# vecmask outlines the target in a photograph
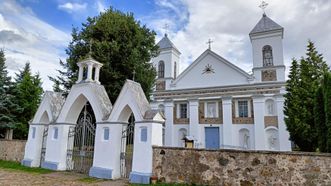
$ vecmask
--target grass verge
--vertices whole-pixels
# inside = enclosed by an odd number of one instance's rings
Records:
[[[7,169],[23,171],[25,172],[32,173],[44,174],[53,172],[54,171],[46,169],[40,168],[34,168],[23,166],[20,163],[11,161],[0,160],[0,168]]]
[[[97,182],[106,181],[105,179],[101,179],[90,177],[83,177],[85,178],[80,178],[79,181],[86,183],[93,183]]]

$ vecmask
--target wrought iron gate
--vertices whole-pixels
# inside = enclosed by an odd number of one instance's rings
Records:
[[[95,128],[96,128],[94,116],[88,111],[92,110],[87,108],[89,105],[86,104],[78,120],[76,125],[69,128],[68,141],[67,160],[66,164],[67,166],[67,170],[70,170],[81,173],[88,173],[90,168],[93,164],[94,147],[95,135]]]
[[[130,173],[132,170],[133,149],[134,143],[134,123],[133,118],[132,116],[128,125],[123,125],[122,135],[121,146],[121,161],[120,159],[121,165],[121,177],[126,178],[128,178]]]
[[[46,146],[47,142],[48,130],[48,125],[44,125],[44,129],[42,139],[41,155],[40,164],[41,166],[42,164],[45,160]]]

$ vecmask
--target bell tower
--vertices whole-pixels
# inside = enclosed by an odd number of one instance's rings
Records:
[[[179,72],[179,68],[180,52],[170,40],[167,34],[164,35],[164,36],[157,44],[159,47],[160,54],[156,57],[151,60],[151,61],[157,72],[156,89],[156,91],[160,91],[169,89],[172,81],[177,78]]]
[[[257,24],[249,34],[252,46],[253,54],[253,73],[255,78],[255,82],[259,83],[260,82],[285,81],[285,69],[283,53],[283,44],[284,28],[282,27],[271,19],[264,13],[263,13],[262,17]]]
[[[77,63],[77,64],[79,68],[78,81],[77,79],[76,83],[90,82],[94,82],[98,84],[100,84],[99,78],[100,70],[100,68],[104,65],[94,60],[90,55],[88,58],[84,60]]]

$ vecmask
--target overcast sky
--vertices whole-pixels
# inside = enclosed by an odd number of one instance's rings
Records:
[[[262,2],[258,0],[147,0],[33,0],[0,0],[0,46],[5,49],[7,59],[6,63],[11,76],[29,60],[34,73],[39,72],[43,80],[43,87],[47,90],[51,90],[52,84],[46,76],[56,76],[56,69],[60,69],[59,59],[66,59],[65,50],[71,39],[70,33],[73,26],[78,27],[86,20],[87,16],[95,16],[110,6],[125,12],[133,12],[136,18],[158,33],[157,41],[164,35],[164,24],[169,24],[168,36],[182,53],[180,70],[184,69],[202,53],[208,47],[206,43],[209,38],[213,39],[212,50],[249,73],[252,67],[251,46],[248,34],[260,19],[263,11],[257,6]],[[266,15],[285,28],[284,47],[285,64],[289,67],[292,57],[299,58],[304,55],[308,39],[314,41],[319,52],[323,54],[328,63],[331,64],[331,0],[268,0],[269,5],[266,10]]]

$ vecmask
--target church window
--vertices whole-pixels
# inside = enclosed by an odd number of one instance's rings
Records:
[[[217,118],[217,103],[215,102],[207,102],[206,113],[206,117],[209,118]]]
[[[109,129],[110,128],[106,127],[102,130],[104,131],[103,139],[105,140],[109,140]]]
[[[248,117],[248,101],[238,101],[238,111],[239,117]]]
[[[175,60],[174,65],[174,79],[176,79],[177,73],[177,64]]]
[[[36,138],[35,137],[36,131],[36,127],[32,127],[32,139]]]
[[[140,135],[141,133],[140,137],[140,141],[143,142],[147,142],[147,127],[141,127],[141,128],[140,132],[141,130]]]
[[[263,52],[262,50],[263,56],[263,66],[265,67],[269,66],[273,66],[273,60],[272,47],[269,45],[267,45],[263,47]]]
[[[162,61],[160,61],[158,65],[158,78],[164,78],[164,62]]]
[[[186,103],[183,103],[179,104],[179,114],[180,118],[189,118],[186,116],[188,116],[187,112],[188,108],[187,110],[187,104]]]
[[[53,138],[54,140],[58,139],[58,129],[56,126],[53,130]]]

